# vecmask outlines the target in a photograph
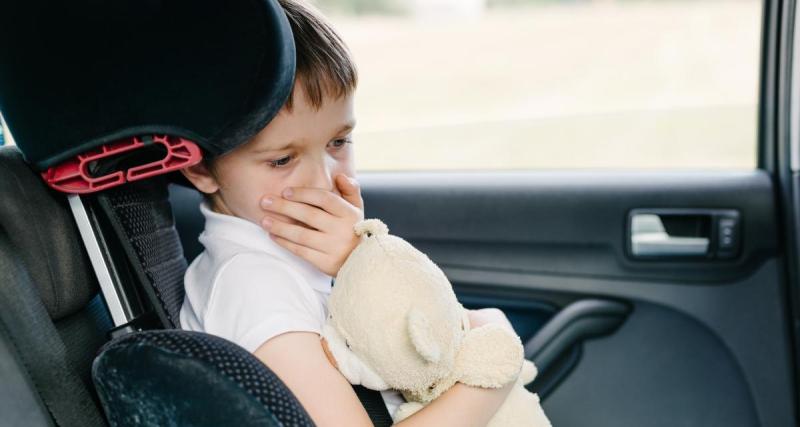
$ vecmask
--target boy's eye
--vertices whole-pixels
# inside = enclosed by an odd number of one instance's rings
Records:
[[[341,139],[337,139],[330,142],[328,144],[334,148],[339,149],[343,147],[347,144],[352,142],[352,140],[347,138],[343,138]]]
[[[285,166],[290,162],[292,157],[290,156],[285,156],[285,157],[275,160],[269,161],[268,163],[273,167],[280,167]]]

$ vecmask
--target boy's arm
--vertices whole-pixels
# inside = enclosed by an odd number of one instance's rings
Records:
[[[311,332],[289,332],[275,337],[260,346],[254,354],[272,370],[289,388],[309,414],[317,426],[371,426],[372,424],[366,412],[349,383],[330,363],[323,352],[319,335]]]
[[[514,385],[514,381],[498,389],[488,389],[472,387],[461,383],[457,383],[427,406],[395,425],[399,427],[434,426],[450,426],[481,427],[486,426],[503,403]]]
[[[270,339],[255,351],[255,355],[271,369],[291,390],[318,426],[368,426],[373,425],[349,383],[329,361],[322,347],[319,335],[309,332],[289,332]],[[485,426],[501,406],[513,386],[513,382],[499,389],[489,389],[477,388],[458,383],[430,404],[397,425],[405,427],[424,426],[458,427],[465,426]],[[478,323],[501,323],[508,322],[500,310],[481,316],[471,313],[471,321]]]

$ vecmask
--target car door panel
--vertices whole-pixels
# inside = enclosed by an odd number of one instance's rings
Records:
[[[446,272],[460,298],[470,307],[501,305],[504,300],[529,305],[531,315],[511,318],[524,339],[543,324],[541,318],[556,311],[541,311],[541,307],[561,307],[586,298],[603,298],[628,303],[632,309],[620,327],[608,336],[590,338],[581,344],[579,360],[548,394],[543,403],[555,425],[650,426],[670,425],[783,426],[793,423],[793,399],[786,291],[782,282],[772,181],[766,173],[755,172],[681,173],[534,172],[494,173],[373,173],[360,175],[368,216],[384,219],[393,234],[401,235],[430,256]],[[629,212],[638,209],[724,209],[737,211],[741,218],[741,248],[735,259],[635,260],[628,255]]]

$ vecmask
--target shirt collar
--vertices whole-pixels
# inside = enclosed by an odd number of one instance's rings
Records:
[[[261,227],[245,219],[212,211],[207,202],[203,201],[200,206],[200,210],[205,218],[205,228],[200,237],[201,243],[206,247],[224,242],[231,243],[253,250],[268,253],[287,263],[289,267],[300,273],[307,281],[312,288],[324,293],[330,293],[332,277],[322,272],[309,262],[297,256],[285,248],[276,243]]]

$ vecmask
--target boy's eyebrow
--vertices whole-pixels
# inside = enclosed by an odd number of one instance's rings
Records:
[[[255,154],[274,151],[280,151],[291,148],[296,144],[296,141],[292,141],[279,147],[266,146],[266,147],[254,149],[253,152]],[[355,128],[356,123],[354,120],[350,122],[346,123],[333,135],[339,135],[350,131]]]
[[[351,121],[345,124],[334,134],[337,135],[348,132],[354,129],[356,125],[356,121]]]
[[[268,146],[261,148],[254,149],[253,152],[254,154],[267,153],[265,152],[279,151],[287,149],[292,147],[296,143],[293,141],[280,147],[276,147]]]

